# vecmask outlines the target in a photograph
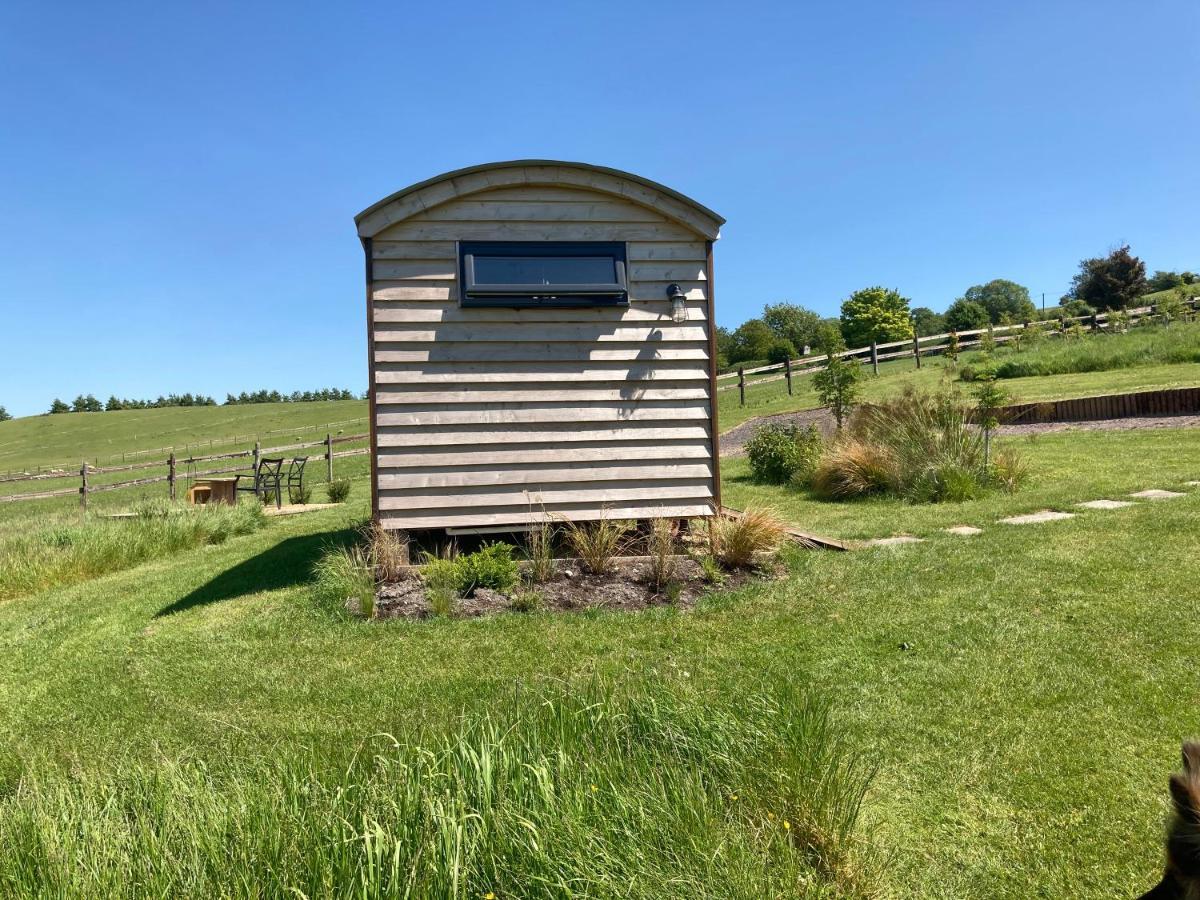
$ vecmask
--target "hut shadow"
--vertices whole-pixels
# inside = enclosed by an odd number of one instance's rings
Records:
[[[222,572],[201,586],[155,613],[155,618],[165,617],[197,607],[233,599],[255,593],[292,587],[310,580],[313,564],[325,550],[332,546],[347,546],[355,540],[355,529],[346,529],[288,538],[257,555],[245,560]]]

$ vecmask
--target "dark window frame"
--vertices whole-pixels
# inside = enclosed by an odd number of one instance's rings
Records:
[[[628,306],[627,249],[623,242],[535,241],[459,241],[457,246],[461,292],[460,304],[466,308],[502,307],[507,308],[556,308],[571,307]],[[480,284],[476,283],[474,261],[476,256],[553,258],[587,256],[612,258],[614,266],[614,281],[600,284],[521,285]]]

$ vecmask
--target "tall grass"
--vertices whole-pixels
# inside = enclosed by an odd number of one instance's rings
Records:
[[[869,853],[858,835],[859,810],[871,776],[831,722],[827,705],[784,683],[733,706],[721,698],[702,698],[659,679],[636,679],[624,689],[600,682],[566,691],[526,693],[441,737],[407,743],[380,736],[348,759],[316,754],[233,762],[221,769],[190,760],[171,760],[110,775],[23,776],[0,793],[0,895],[95,897],[413,897],[428,898],[693,897],[730,898],[859,896],[867,892]]]
[[[262,527],[266,520],[258,502],[244,502],[236,506],[214,505],[190,507],[148,500],[137,507],[131,519],[108,519],[93,517],[72,522],[66,519],[30,530],[0,534],[0,600],[56,586],[82,581],[206,544],[220,544],[231,536],[250,533]]]
[[[1167,327],[1149,326],[1134,328],[1123,334],[1085,335],[1073,340],[1045,341],[1029,349],[1000,360],[993,366],[997,378],[1013,378],[1104,371],[1141,366],[1200,362],[1200,323],[1176,323]],[[963,366],[962,373],[963,380],[971,380],[978,369],[974,366]]]

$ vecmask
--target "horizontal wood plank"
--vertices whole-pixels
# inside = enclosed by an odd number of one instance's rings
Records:
[[[624,325],[615,327],[611,322],[583,323],[565,323],[533,326],[518,323],[509,325],[488,323],[479,325],[464,322],[446,324],[433,328],[405,327],[401,324],[391,325],[385,323],[374,331],[374,341],[413,343],[437,341],[439,345],[458,342],[523,343],[576,342],[599,343],[617,342],[655,344],[662,342],[706,342],[707,331],[702,325]]]
[[[670,242],[666,241],[629,241],[628,246],[628,258],[630,262],[654,262],[675,261],[706,262],[706,244],[701,241]]]
[[[377,456],[377,464],[381,470],[412,468],[498,466],[543,463],[558,463],[568,459],[574,462],[587,463],[629,460],[683,460],[710,459],[712,446],[705,438],[698,440],[630,441],[593,446],[574,446],[567,450],[557,443],[540,444],[525,442],[515,449],[478,449],[468,446],[447,450],[443,448],[406,448],[402,450],[382,450]]]
[[[661,213],[633,203],[616,200],[546,201],[518,201],[499,199],[473,199],[467,200],[454,200],[410,217],[411,222],[436,221],[481,223],[517,221],[524,222],[595,222],[634,223],[665,223],[669,220]]]
[[[390,425],[381,424],[377,431],[377,445],[381,448],[462,447],[518,445],[522,446],[548,443],[572,445],[571,454],[582,444],[609,446],[625,441],[664,441],[709,440],[708,422],[657,422],[650,420],[615,424],[591,425],[576,422],[529,425],[516,429],[504,425],[468,423],[438,426],[433,424]]]
[[[379,489],[379,509],[387,510],[447,509],[454,510],[495,506],[513,506],[522,504],[563,503],[567,502],[604,504],[625,501],[642,502],[711,499],[711,479],[692,481],[682,479],[664,484],[653,482],[632,484],[617,482],[584,487],[575,484],[558,487],[545,486],[534,489],[516,485],[507,490],[488,488],[477,490],[459,487],[407,490]]]
[[[600,404],[576,403],[565,407],[541,404],[499,404],[476,408],[479,404],[464,404],[451,409],[414,406],[399,406],[377,405],[377,424],[381,426],[420,425],[428,427],[457,424],[500,424],[513,426],[527,424],[603,422],[616,423],[657,421],[662,422],[710,421],[708,404],[688,401],[673,403],[647,401],[635,404],[604,403]]]
[[[480,383],[508,384],[553,382],[563,384],[620,381],[652,382],[659,381],[707,381],[709,377],[707,367],[690,361],[660,361],[643,364],[622,361],[510,363],[397,363],[377,360],[374,375],[378,384],[457,384]]]
[[[465,308],[454,301],[424,301],[416,303],[375,302],[374,307],[374,319],[375,323],[514,322],[546,324],[578,322],[645,323],[672,324],[672,304],[664,299],[658,301],[634,303],[627,307],[553,308],[535,309],[483,308]],[[707,317],[707,303],[691,301],[686,304],[689,322],[704,322]]]
[[[582,342],[489,344],[481,342],[443,345],[432,342],[409,343],[385,341],[376,335],[376,360],[392,362],[422,362],[465,363],[506,361],[528,363],[543,361],[631,361],[647,364],[665,360],[708,360],[707,345],[634,343],[623,346]]]
[[[598,222],[468,222],[416,221],[408,220],[392,225],[377,235],[377,239],[389,241],[418,240],[544,240],[577,241],[656,241],[683,242],[696,239],[696,232],[673,222],[614,223]]]
[[[708,517],[716,514],[712,503],[673,503],[659,502],[613,504],[599,507],[593,504],[562,503],[537,506],[518,505],[486,511],[456,512],[440,511],[418,512],[381,511],[380,520],[383,526],[390,529],[411,530],[452,527],[462,528],[507,525],[520,527],[539,522],[616,520],[664,517],[682,519]]]
[[[385,405],[440,404],[525,403],[546,400],[557,402],[586,402],[605,401],[628,402],[692,400],[707,400],[709,392],[707,386],[692,384],[687,386],[636,382],[630,381],[618,386],[593,386],[570,388],[552,382],[519,386],[496,384],[455,386],[456,390],[447,390],[445,386],[431,386],[427,388],[412,385],[390,389],[376,389],[376,403]]]
[[[561,490],[566,485],[615,481],[646,480],[665,481],[683,479],[712,479],[712,467],[706,463],[678,464],[641,460],[630,464],[602,466],[589,463],[574,464],[560,462],[557,466],[544,468],[530,465],[505,468],[486,467],[468,470],[436,471],[425,469],[392,470],[380,468],[378,479],[381,489],[416,489],[452,487],[517,486],[531,490]]]

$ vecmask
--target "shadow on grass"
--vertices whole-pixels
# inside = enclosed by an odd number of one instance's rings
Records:
[[[313,564],[330,547],[347,546],[354,542],[357,534],[353,528],[339,530],[285,539],[259,554],[243,561],[221,573],[200,587],[160,610],[155,617],[164,617],[196,607],[236,598],[249,594],[292,587],[310,580]]]

